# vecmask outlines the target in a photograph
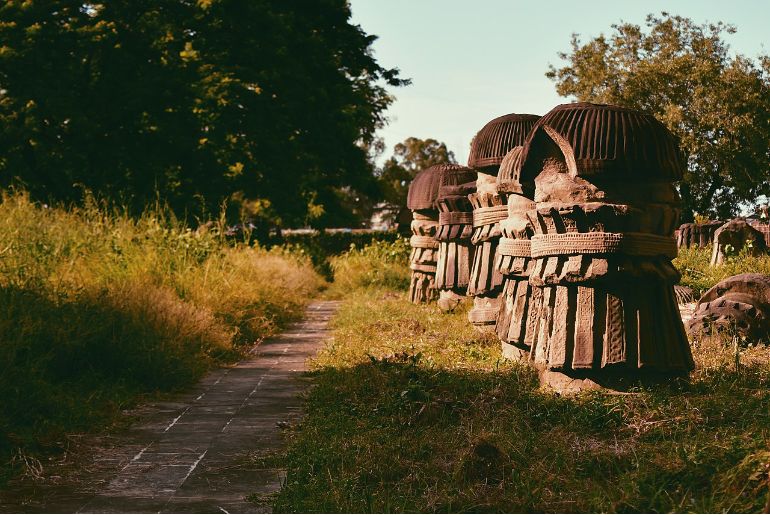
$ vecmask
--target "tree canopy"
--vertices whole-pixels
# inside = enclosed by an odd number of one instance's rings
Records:
[[[413,137],[409,137],[401,143],[395,145],[393,154],[384,164],[379,175],[380,186],[384,199],[395,206],[405,207],[409,185],[417,173],[433,165],[451,163],[456,163],[454,153],[447,149],[446,144],[431,138],[425,140]]]
[[[758,196],[770,194],[770,57],[762,56],[755,60],[742,55],[732,55],[724,37],[737,31],[734,27],[722,23],[697,25],[691,19],[663,13],[659,16],[648,15],[645,28],[629,23],[614,24],[610,36],[600,35],[583,44],[578,35],[573,35],[570,52],[558,54],[567,63],[558,68],[552,66],[546,75],[555,81],[558,93],[582,101],[617,104],[650,112],[680,138],[682,148],[688,156],[688,169],[680,187],[687,219],[695,213],[724,218],[734,214],[740,203],[754,202]]]
[[[92,4],[74,0],[11,0],[0,5],[0,181],[2,185],[21,184],[39,199],[78,200],[84,188],[140,209],[160,195],[177,212],[198,216],[217,209],[225,199],[252,213],[288,225],[320,218],[334,208],[333,201],[354,191],[372,194],[378,190],[366,149],[384,120],[384,111],[393,99],[384,88],[406,84],[395,69],[382,68],[370,53],[375,38],[350,22],[350,8],[344,0],[109,0]]]

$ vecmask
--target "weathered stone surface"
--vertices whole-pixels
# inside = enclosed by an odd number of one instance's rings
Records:
[[[436,206],[436,201],[440,184],[440,167],[434,166],[419,172],[410,184],[407,201],[407,207],[413,212],[413,220],[411,226],[412,235],[410,239],[410,245],[412,249],[410,256],[410,268],[412,272],[409,293],[410,301],[414,303],[426,303],[436,299],[439,295],[435,285],[439,243],[435,238],[438,226],[438,212]]]
[[[529,218],[534,231],[531,241],[533,263],[529,283],[540,290],[543,298],[531,355],[536,365],[546,372],[544,381],[557,389],[574,381],[554,379],[559,375],[599,384],[686,375],[694,366],[688,340],[678,311],[673,287],[680,277],[670,260],[676,256],[676,242],[673,237],[679,214],[679,199],[672,182],[681,178],[684,162],[674,137],[653,116],[621,107],[582,103],[560,105],[542,118],[530,132],[522,152],[521,183],[534,179],[536,208]]]
[[[709,221],[701,223],[688,223],[682,224],[676,232],[677,244],[678,248],[703,248],[712,244],[714,240],[714,235],[717,229],[723,225],[724,221]]]
[[[471,144],[468,166],[477,170],[476,192],[468,196],[473,208],[473,233],[471,239],[474,249],[473,261],[468,288],[468,295],[474,297],[474,307],[469,313],[469,320],[479,331],[493,331],[496,323],[502,290],[503,275],[495,265],[498,244],[501,234],[500,222],[508,216],[505,197],[497,192],[497,176],[504,158],[513,148],[522,144],[531,128],[540,117],[533,115],[509,114],[495,119],[486,124],[476,135]]]
[[[532,265],[530,241],[534,231],[530,221],[530,214],[536,207],[532,199],[535,184],[529,183],[523,186],[519,181],[522,147],[514,147],[503,160],[497,179],[498,191],[507,197],[507,218],[500,222],[502,236],[498,245],[495,263],[495,267],[503,276],[503,292],[496,327],[496,332],[502,343],[505,357],[510,359],[528,357],[535,335],[541,300],[540,290],[529,286],[529,276]]]
[[[421,210],[413,212],[412,233],[410,240],[411,251],[410,256],[410,269],[412,270],[409,294],[410,301],[414,303],[426,303],[436,299],[439,295],[435,285],[439,243],[435,238],[438,223],[436,211]]]
[[[441,169],[441,185],[438,192],[437,205],[439,212],[439,223],[436,239],[439,243],[436,279],[436,286],[439,291],[438,307],[443,311],[452,311],[460,304],[466,293],[469,281],[471,264],[473,260],[473,249],[471,238],[473,226],[472,207],[467,197],[476,190],[475,180],[476,174],[474,170],[460,165],[443,165]]]
[[[696,338],[708,335],[721,333],[729,335],[740,335],[751,341],[767,341],[770,334],[770,276],[749,273],[728,277],[710,289],[699,299],[692,318],[687,324],[688,333]]]
[[[678,304],[680,305],[695,302],[694,293],[692,289],[688,287],[680,285],[675,285],[674,288],[675,296]]]
[[[722,264],[729,255],[736,255],[745,248],[748,254],[754,256],[763,255],[767,253],[767,248],[764,236],[760,231],[753,227],[744,220],[740,219],[735,219],[724,224],[715,231],[714,236],[712,254],[710,262],[711,266],[717,266]]]

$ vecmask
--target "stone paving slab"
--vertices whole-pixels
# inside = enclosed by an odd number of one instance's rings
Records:
[[[305,370],[307,359],[315,355],[327,335],[327,323],[338,307],[338,302],[318,301],[308,307],[304,320],[291,326],[287,331],[262,343],[253,356],[230,368],[217,370],[206,376],[193,391],[178,395],[174,399],[145,405],[138,409],[139,421],[92,459],[93,467],[102,473],[78,485],[68,485],[66,481],[54,486],[25,481],[10,485],[10,491],[0,492],[0,512],[159,513],[266,513],[270,511],[270,499],[280,490],[286,471],[272,468],[262,468],[254,457],[267,456],[284,446],[280,426],[302,415],[300,396],[308,382],[296,380]]]

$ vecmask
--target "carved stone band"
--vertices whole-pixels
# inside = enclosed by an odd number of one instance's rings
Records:
[[[496,206],[478,208],[473,211],[473,226],[476,227],[493,224],[507,218],[508,214],[506,205],[502,205]]]
[[[531,257],[531,242],[528,240],[524,240],[501,237],[498,244],[497,251],[500,255],[516,257]]]
[[[499,307],[491,308],[473,307],[475,308],[468,313],[468,318],[471,323],[494,323],[497,317],[499,311]]]
[[[469,225],[473,223],[473,212],[451,211],[453,212],[439,212],[439,225],[450,225],[465,224]]]
[[[664,256],[668,258],[675,258],[677,254],[676,240],[672,237],[656,235],[647,233],[622,233],[591,232],[587,233],[568,233],[533,235],[531,242],[531,258],[550,256],[588,254],[611,254],[620,253],[638,256]]]
[[[411,263],[409,268],[413,271],[420,272],[431,274],[435,274],[437,270],[436,264],[416,263]]]
[[[410,239],[410,246],[414,248],[426,248],[430,249],[435,248],[439,248],[439,242],[434,239],[436,238],[429,236],[425,236],[413,235]]]

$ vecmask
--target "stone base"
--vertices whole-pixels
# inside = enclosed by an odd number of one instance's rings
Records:
[[[474,297],[473,301],[474,307],[468,313],[468,319],[475,329],[483,334],[496,331],[496,326],[497,318],[500,307],[500,303],[499,292],[494,292],[492,296],[483,295]]]
[[[453,312],[461,303],[465,297],[453,291],[449,290],[439,290],[439,298],[437,303],[439,308],[442,312],[449,313]]]
[[[510,344],[506,342],[501,342],[502,354],[503,358],[513,361],[528,361],[530,354],[529,352],[514,345]]]
[[[687,375],[673,376],[659,373],[639,371],[630,372],[616,371],[601,371],[597,373],[572,371],[568,374],[558,371],[548,370],[538,366],[537,368],[540,381],[542,386],[563,395],[570,395],[579,393],[583,391],[602,390],[617,393],[625,393],[634,388],[664,384],[668,384],[687,381]]]

